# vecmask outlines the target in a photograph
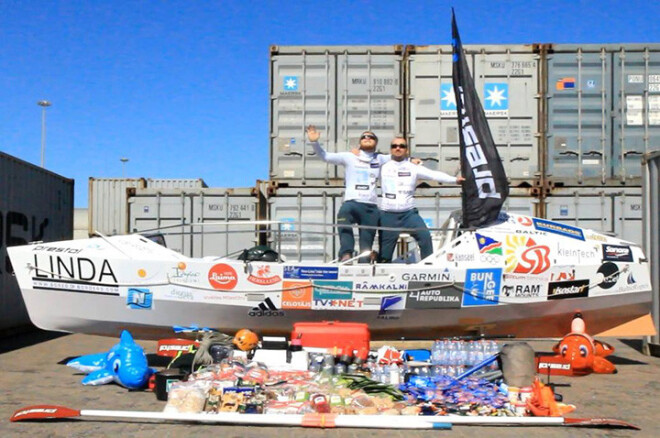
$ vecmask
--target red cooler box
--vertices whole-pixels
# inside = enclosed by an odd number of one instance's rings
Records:
[[[324,321],[320,322],[303,322],[295,323],[290,339],[300,339],[301,343],[303,347],[329,348],[337,347],[341,348],[350,347],[355,350],[359,350],[364,349],[369,350],[370,334],[367,324],[335,321]]]

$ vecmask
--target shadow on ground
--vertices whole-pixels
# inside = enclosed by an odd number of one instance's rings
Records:
[[[31,329],[26,329],[26,331],[16,334],[0,337],[0,354],[9,352],[58,338],[69,335],[68,333],[56,332],[42,330],[35,327]]]

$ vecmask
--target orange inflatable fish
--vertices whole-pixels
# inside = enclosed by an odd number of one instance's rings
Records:
[[[610,344],[602,342],[596,340],[586,333],[585,324],[579,312],[575,316],[571,326],[571,333],[567,334],[560,342],[553,347],[553,351],[560,357],[569,364],[573,375],[584,375],[592,373],[607,374],[617,373],[616,368],[609,360],[604,358],[614,352],[614,348]]]

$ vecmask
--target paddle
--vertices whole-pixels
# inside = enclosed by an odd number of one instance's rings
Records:
[[[359,428],[414,429],[449,429],[454,425],[507,426],[570,426],[619,428],[641,430],[636,426],[619,420],[606,418],[525,417],[449,416],[402,416],[368,415],[309,414],[301,415],[266,414],[216,413],[200,413],[182,414],[159,412],[95,410],[77,410],[61,406],[47,405],[36,405],[17,410],[9,420],[13,422],[22,421],[54,420],[67,418],[86,417],[122,418],[226,424],[239,424],[285,426],[297,426],[323,428],[348,427]]]

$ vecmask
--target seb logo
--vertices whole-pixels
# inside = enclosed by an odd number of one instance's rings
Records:
[[[549,257],[550,251],[549,246],[537,244],[533,238],[524,236],[506,236],[506,242],[507,246],[506,251],[506,272],[529,274],[537,275],[547,271],[550,267],[550,261]]]
[[[208,277],[209,284],[215,289],[220,290],[232,290],[236,286],[238,279],[236,271],[230,266],[226,264],[216,264],[209,270]]]

